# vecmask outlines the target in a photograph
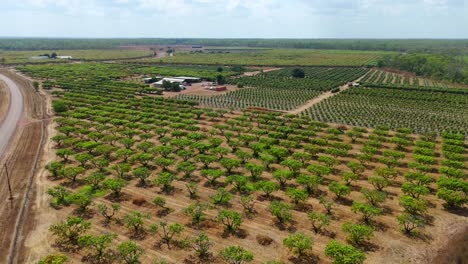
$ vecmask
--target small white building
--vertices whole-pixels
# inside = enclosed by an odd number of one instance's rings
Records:
[[[187,83],[196,83],[201,82],[201,78],[193,77],[179,76],[181,77],[174,77],[174,79],[180,79]]]
[[[360,83],[356,82],[351,84],[353,85],[351,86],[356,87],[360,87]]]
[[[47,56],[34,56],[29,59],[36,60],[49,59],[49,57]]]
[[[183,85],[184,81],[183,79],[173,78],[164,78],[159,81],[152,84],[155,85],[153,86],[160,88],[163,84],[166,81],[172,83],[177,83],[181,85]]]
[[[72,56],[58,56],[55,58],[60,59],[72,59]]]
[[[167,81],[173,83],[177,83],[181,85],[188,84],[190,87],[191,83],[196,83],[201,81],[201,79],[200,78],[192,77],[185,77],[181,76],[183,77],[164,78],[157,82],[156,82],[152,84],[156,87],[161,87],[164,81]],[[185,86],[184,87],[185,89]]]

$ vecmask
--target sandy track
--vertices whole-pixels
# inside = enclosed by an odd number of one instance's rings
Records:
[[[3,161],[8,159],[8,167],[11,180],[11,185],[14,199],[12,203],[0,203],[0,237],[0,263],[25,263],[16,261],[16,257],[22,254],[19,250],[23,237],[23,228],[29,225],[24,221],[28,219],[30,192],[36,164],[36,159],[39,153],[42,130],[42,122],[38,119],[42,114],[42,102],[41,98],[34,90],[29,82],[10,72],[2,71],[1,76],[6,79],[9,87],[13,87],[12,98],[14,93],[18,92],[20,97],[20,102],[12,100],[11,108],[21,106],[19,111],[20,115],[19,121],[14,118],[18,113],[18,109],[13,111],[13,118],[7,119],[3,122],[7,127],[6,132],[13,128],[12,136],[7,138],[2,135],[1,139],[6,138],[6,144],[4,148],[5,158],[0,163],[3,167]],[[0,183],[0,199],[7,202],[9,195],[7,182],[3,180]],[[5,180],[6,176],[5,171],[0,171],[0,178]]]
[[[58,222],[62,219],[67,217],[67,212],[64,210],[56,210],[50,206],[50,197],[47,193],[47,189],[51,188],[56,184],[47,178],[49,172],[45,169],[45,165],[56,158],[53,148],[53,142],[50,138],[54,135],[55,131],[53,127],[54,123],[49,121],[46,128],[47,139],[44,143],[43,148],[43,153],[35,179],[32,191],[33,191],[32,197],[34,197],[31,203],[28,224],[23,231],[24,238],[17,259],[18,263],[34,263],[49,253],[55,251],[49,242],[49,228],[52,223]]]
[[[24,106],[22,93],[21,93],[20,89],[13,80],[2,74],[0,74],[0,78],[6,85],[9,90],[10,96],[10,101],[9,108],[8,112],[3,121],[0,125],[0,157],[3,156],[5,151],[11,140],[16,129],[16,127],[23,113],[23,106]]]
[[[305,104],[294,110],[288,112],[288,113],[293,114],[299,114],[317,104],[328,98],[332,97],[339,94],[344,91],[350,88],[351,86],[347,84],[345,84],[339,87],[339,91],[335,93],[333,93],[330,91],[324,93],[316,97],[309,101]],[[352,83],[357,82],[358,82],[366,75],[364,75]]]
[[[245,72],[242,76],[243,77],[250,76],[254,76],[259,74],[264,73],[280,70],[283,68],[265,68],[267,69],[263,69],[258,71],[249,72]]]

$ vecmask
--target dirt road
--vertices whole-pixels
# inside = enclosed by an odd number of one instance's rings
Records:
[[[280,70],[283,68],[265,68],[267,69],[263,69],[258,71],[249,72],[245,72],[241,77],[244,77],[255,76],[259,74],[264,73]]]
[[[16,129],[18,123],[23,113],[24,104],[24,100],[21,92],[19,88],[16,83],[6,76],[0,73],[0,79],[5,83],[9,90],[10,94],[10,104],[8,112],[5,118],[1,124],[0,122],[0,157],[4,155],[4,153],[12,138]]]
[[[30,201],[34,191],[32,185],[41,148],[42,139],[46,136],[43,129],[44,123],[44,100],[34,89],[30,81],[8,70],[0,69],[0,79],[6,84],[10,96],[8,112],[0,126],[0,164],[2,168],[5,161],[8,165],[8,169],[13,200],[9,200],[9,190],[6,178],[6,170],[0,170],[0,200],[5,202],[0,203],[0,258],[0,263],[28,263],[21,260],[24,236],[28,231],[30,215]]]
[[[288,113],[293,114],[299,114],[311,107],[321,102],[326,99],[339,94],[344,91],[350,88],[351,86],[347,84],[343,84],[345,85],[340,86],[338,92],[333,93],[330,91],[324,93],[310,100],[305,104],[301,106],[300,107],[288,112]],[[358,82],[365,76],[363,76],[351,83],[353,83]]]

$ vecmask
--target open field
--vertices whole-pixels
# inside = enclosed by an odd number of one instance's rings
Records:
[[[113,71],[110,66],[81,64],[65,68],[61,65],[20,67],[22,71],[42,81],[47,80],[54,89],[55,107],[58,115],[55,119],[55,134],[49,147],[55,153],[48,156],[53,159],[47,168],[48,185],[56,186],[48,200],[56,209],[56,220],[48,224],[56,225],[70,216],[90,227],[78,236],[86,234],[96,236],[112,232],[104,257],[112,258],[118,251],[118,245],[131,240],[146,251],[139,259],[144,263],[153,263],[157,258],[172,263],[223,263],[220,251],[229,246],[238,245],[253,253],[253,264],[276,260],[288,263],[331,263],[333,254],[325,254],[325,248],[333,240],[354,246],[356,263],[362,263],[365,255],[368,263],[391,261],[416,263],[449,262],[457,258],[443,253],[450,238],[463,240],[463,234],[467,234],[466,197],[467,153],[465,135],[444,133],[442,137],[427,135],[415,135],[406,129],[391,131],[383,127],[372,129],[334,125],[313,121],[306,117],[264,112],[216,110],[197,107],[195,103],[146,95],[143,86],[121,80],[141,73],[123,68]],[[311,87],[323,93],[364,75],[367,70],[358,68],[307,68],[305,79],[287,87],[288,69],[248,77],[236,78],[232,82],[252,83],[255,88],[243,88],[239,90],[269,89],[270,93],[276,89],[307,89]],[[46,254],[62,251],[75,263],[84,262],[96,257],[96,250],[63,234],[60,228],[53,228],[54,232],[46,233],[47,224],[41,224],[41,231],[28,238],[25,250],[36,252],[29,262]],[[209,254],[200,260],[186,243],[203,231],[212,243]],[[283,240],[292,235],[297,235],[306,247],[299,251],[289,250]],[[120,209],[107,221],[103,214],[104,205],[110,214],[111,204],[118,204]],[[357,91],[354,87],[317,105]],[[38,241],[47,242],[48,252],[37,250]],[[444,94],[453,103],[464,104],[464,97],[456,99]],[[362,237],[350,236],[349,230],[361,230]],[[163,220],[167,221],[173,234],[167,235]],[[385,91],[372,88],[384,98],[390,98]],[[35,224],[48,222],[38,216]],[[385,113],[384,107],[371,113]],[[437,118],[434,123],[441,126],[445,124]],[[307,247],[309,239],[314,240],[313,247]],[[402,227],[414,228],[403,234]],[[250,101],[260,100],[257,94]],[[407,104],[415,109],[421,105]],[[387,118],[378,121],[384,125]],[[278,103],[265,106],[274,108]]]
[[[45,54],[51,54],[54,52],[61,56],[72,56],[76,60],[99,60],[120,59],[140,57],[147,56],[151,56],[154,52],[147,50],[139,50],[117,49],[112,49],[110,50],[45,50],[23,51],[0,51],[0,59],[3,58],[5,59],[4,63],[7,64],[35,63],[56,62],[67,61],[60,59],[30,59],[33,57],[39,56]]]
[[[393,54],[389,52],[357,51],[327,50],[273,49],[272,50],[258,51],[254,53],[250,52],[222,53],[177,53],[173,56],[164,58],[161,61],[165,63],[184,64],[197,64],[220,65],[244,65],[267,66],[292,66],[296,65],[309,66],[364,66],[370,64],[374,64],[379,57],[386,54]],[[155,61],[152,59],[145,59],[142,61]]]

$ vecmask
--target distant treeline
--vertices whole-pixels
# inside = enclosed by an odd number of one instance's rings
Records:
[[[431,54],[416,53],[412,54],[403,54],[391,56],[386,56],[377,62],[379,67],[388,67],[397,68],[405,71],[412,72],[420,76],[424,76],[439,80],[445,80],[458,83],[463,83],[468,84],[468,61],[462,56],[457,56],[445,54]]]
[[[56,50],[77,49],[107,49],[120,46],[137,45],[191,45],[214,46],[247,47],[290,48],[317,49],[371,50],[410,52],[416,51],[421,52],[449,52],[459,54],[466,54],[468,51],[468,39],[462,40],[439,39],[437,40],[429,39],[425,40],[421,39],[344,39],[152,39],[148,38],[140,39],[74,39],[34,38],[0,38],[0,50],[41,50],[52,49]]]

